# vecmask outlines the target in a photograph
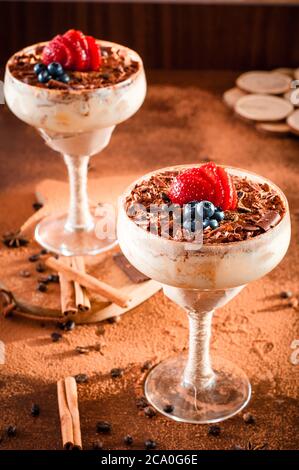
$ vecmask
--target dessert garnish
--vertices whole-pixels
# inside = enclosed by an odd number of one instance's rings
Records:
[[[79,30],[71,29],[64,34],[55,36],[44,48],[42,54],[42,62],[47,66],[54,62],[55,63],[59,63],[65,70],[82,71],[98,71],[101,64],[101,49],[92,36],[86,36]]]
[[[199,201],[207,200],[211,202],[216,206],[220,207],[224,210],[234,210],[237,202],[237,194],[231,177],[224,168],[217,166],[214,162],[209,162],[198,168],[194,168],[188,169],[179,174],[173,181],[168,195],[172,203],[176,203],[181,205],[186,204],[192,201]]]
[[[42,63],[38,63],[34,65],[34,71],[36,74],[39,82],[42,83],[47,83],[50,79],[57,80],[63,83],[67,83],[71,80],[70,79],[69,75],[67,74],[62,66],[59,62],[50,62],[48,66]]]
[[[197,201],[193,201],[189,203],[184,205],[183,214],[183,220],[184,218],[183,227],[190,232],[194,232],[196,228],[196,214],[200,219],[202,216],[202,225],[204,229],[208,227],[215,229],[219,227],[219,222],[223,220],[225,216],[224,212],[219,207],[215,207],[213,203],[209,201],[203,201],[199,202]]]

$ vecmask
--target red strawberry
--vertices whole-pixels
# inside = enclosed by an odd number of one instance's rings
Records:
[[[45,65],[49,65],[52,62],[58,62],[62,64],[64,66],[66,59],[65,49],[61,41],[62,36],[58,35],[57,35],[43,48],[42,57],[42,61]]]
[[[88,45],[82,32],[72,29],[68,31],[62,36],[70,42],[72,49],[75,53],[75,70],[81,71],[88,70],[89,68]]]
[[[60,64],[66,69],[71,70],[69,69],[75,68],[76,55],[71,43],[68,39],[63,36],[59,36],[58,39],[64,49],[65,53],[65,62]]]
[[[90,61],[89,69],[93,71],[97,71],[99,68],[101,64],[101,52],[100,48],[93,37],[91,36],[86,36],[86,40],[88,44]]]
[[[224,190],[220,179],[217,173],[217,167],[215,163],[213,162],[208,162],[210,163],[203,164],[200,168],[201,173],[210,181],[213,186],[215,190],[215,192],[214,201],[212,201],[217,207],[221,207],[223,201],[224,195]]]
[[[182,205],[192,201],[198,201],[207,200],[224,210],[235,209],[237,202],[237,197],[235,188],[233,184],[231,176],[227,173],[225,169],[221,167],[217,167],[215,163],[211,162],[212,163],[205,164],[198,168],[194,168],[184,171],[176,177],[173,181],[168,195],[172,203],[177,203]]]
[[[178,204],[182,205],[192,201],[210,200],[212,202],[214,194],[214,189],[212,184],[202,175],[199,168],[194,168],[185,171],[176,177],[173,182],[170,189],[169,196],[172,202]]]
[[[232,180],[231,176],[227,173],[225,169],[221,167],[217,167],[217,173],[221,181],[224,191],[224,196],[223,201],[221,207],[224,210],[230,210],[235,209],[237,201],[236,191],[234,186]]]

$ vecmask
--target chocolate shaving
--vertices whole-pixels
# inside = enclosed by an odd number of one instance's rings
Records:
[[[261,219],[257,222],[257,225],[265,231],[265,232],[277,225],[281,218],[280,214],[276,211],[269,211],[264,214],[263,215]]]
[[[137,284],[147,281],[149,278],[136,269],[127,259],[122,253],[118,253],[113,256],[113,258],[115,262],[126,275],[128,276],[131,281]]]

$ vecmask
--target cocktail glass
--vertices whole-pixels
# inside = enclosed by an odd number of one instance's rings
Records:
[[[15,78],[9,70],[10,58],[6,67],[4,91],[6,102],[11,110],[18,118],[37,129],[50,147],[63,155],[69,173],[70,199],[68,214],[56,214],[45,218],[37,225],[35,233],[36,240],[44,247],[53,252],[67,256],[76,255],[98,254],[109,249],[116,243],[115,232],[107,236],[107,232],[96,228],[102,227],[103,219],[108,214],[99,213],[90,207],[87,191],[87,176],[89,159],[93,155],[101,151],[108,145],[115,126],[133,115],[142,104],[146,93],[146,82],[142,60],[136,52],[120,45],[105,41],[99,41],[100,45],[120,49],[127,53],[133,60],[139,63],[138,71],[125,80],[112,86],[94,89],[73,90],[69,89],[63,90],[51,89],[29,85]],[[22,52],[29,53],[46,42],[25,48]]]
[[[196,245],[164,238],[146,231],[135,223],[126,213],[125,200],[133,188],[136,182],[128,188],[120,199],[118,225],[118,239],[122,250],[131,263],[139,270],[148,276],[162,283],[165,295],[186,310],[189,320],[189,351],[187,355],[183,353],[163,361],[150,372],[145,383],[145,393],[148,400],[159,412],[178,421],[193,423],[211,423],[221,421],[234,415],[246,406],[251,396],[251,386],[245,373],[236,365],[220,357],[210,357],[210,343],[212,319],[216,309],[223,306],[239,293],[248,283],[265,275],[278,265],[286,253],[290,239],[290,219],[287,200],[282,191],[267,179],[248,171],[230,167],[226,169],[230,174],[242,177],[247,177],[254,182],[267,183],[279,194],[286,208],[286,212],[278,225],[263,234],[244,241],[209,245]],[[183,169],[200,165],[190,165],[159,170],[158,173],[165,170]],[[139,181],[143,181],[157,172],[142,177]],[[168,405],[172,405],[173,410],[170,414]]]

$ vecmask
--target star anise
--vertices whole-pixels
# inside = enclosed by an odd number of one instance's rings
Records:
[[[16,232],[8,232],[4,234],[2,240],[5,245],[9,248],[18,248],[22,246],[26,246],[29,242],[26,238],[23,237],[21,233],[18,231]]]

